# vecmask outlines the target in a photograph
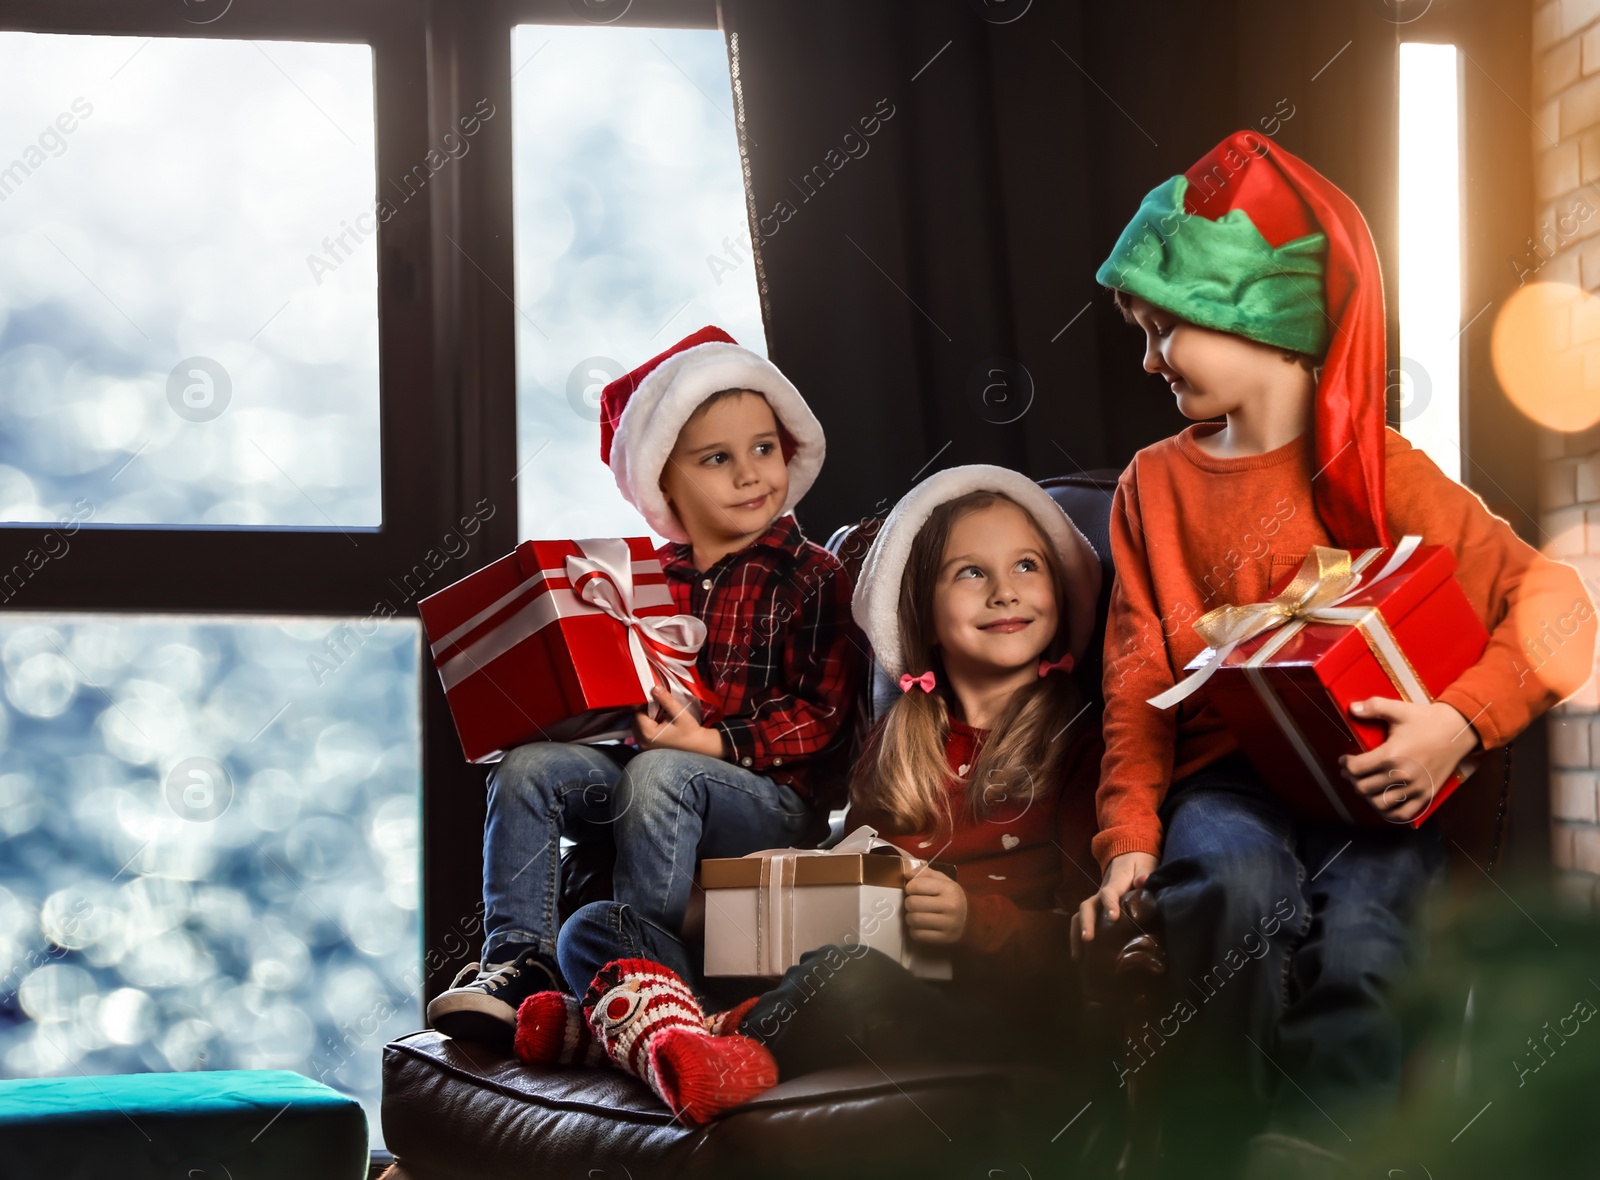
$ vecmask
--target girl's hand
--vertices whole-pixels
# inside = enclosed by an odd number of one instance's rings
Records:
[[[1446,703],[1417,704],[1385,698],[1372,698],[1352,704],[1351,713],[1361,719],[1388,722],[1389,728],[1385,742],[1369,752],[1341,757],[1342,774],[1355,785],[1391,823],[1410,822],[1431,803],[1438,789],[1453,775],[1461,759],[1479,745],[1477,734],[1461,713]]]
[[[687,706],[658,684],[652,690],[652,698],[662,707],[666,720],[661,722],[654,721],[645,710],[636,713],[634,727],[635,736],[640,749],[673,749],[727,760],[724,736],[721,731],[701,725]]]
[[[965,891],[952,878],[930,867],[922,870],[907,881],[904,888],[906,927],[911,937],[917,941],[933,944],[953,944],[958,942],[965,928],[968,907]]]
[[[1084,941],[1092,941],[1100,910],[1103,908],[1110,920],[1115,921],[1120,915],[1120,899],[1125,892],[1143,885],[1150,873],[1157,867],[1158,859],[1155,855],[1139,852],[1129,852],[1115,857],[1106,868],[1100,890],[1082,903],[1079,910],[1080,932]]]

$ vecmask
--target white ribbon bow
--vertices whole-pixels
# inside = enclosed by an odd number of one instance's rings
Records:
[[[565,569],[575,595],[625,625],[630,652],[640,683],[647,693],[658,682],[681,699],[710,699],[695,672],[696,656],[708,636],[705,622],[690,614],[642,617],[633,613],[632,556],[625,539],[579,540],[580,554],[565,558]]]

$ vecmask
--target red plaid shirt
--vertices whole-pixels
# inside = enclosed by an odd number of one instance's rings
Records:
[[[810,761],[841,737],[849,722],[865,666],[865,643],[850,617],[851,582],[838,559],[805,539],[793,515],[783,514],[755,541],[700,572],[694,565],[691,544],[667,542],[657,552],[678,609],[703,619],[709,633],[697,660],[701,678],[718,701],[706,709],[702,722],[723,732],[734,763],[788,785],[816,805],[809,783]]]

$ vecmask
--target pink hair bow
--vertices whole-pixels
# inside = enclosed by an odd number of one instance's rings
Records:
[[[903,673],[899,682],[902,693],[907,692],[915,685],[919,685],[925,693],[931,693],[935,687],[936,681],[935,674],[931,669],[918,676],[914,677],[907,673]]]
[[[1059,671],[1063,673],[1071,673],[1075,662],[1072,654],[1068,652],[1054,662],[1041,658],[1038,668],[1038,674],[1041,678],[1052,672]]]

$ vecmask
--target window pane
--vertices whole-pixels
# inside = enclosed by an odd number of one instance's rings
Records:
[[[372,528],[380,524],[375,188],[372,58],[368,45],[0,33],[0,133],[0,234],[0,521],[53,521],[92,508],[86,523]]]
[[[359,1098],[377,1144],[380,1050],[385,1041],[421,1026],[419,818],[420,783],[419,630],[415,621],[320,619],[225,621],[172,617],[0,615],[0,1077],[20,1077],[178,1070],[293,1069]]]
[[[714,323],[763,356],[766,346],[755,281],[725,42],[720,31],[521,25],[513,33],[513,118],[519,444],[519,536],[529,538],[639,535],[648,531],[638,513],[624,502],[599,457],[598,397],[601,386],[703,325]]]
[[[1460,381],[1462,339],[1461,292],[1460,90],[1457,48],[1453,45],[1410,42],[1399,45],[1399,280],[1400,370],[1389,378],[1401,384],[1400,428],[1450,478],[1459,480],[1462,467]]]

